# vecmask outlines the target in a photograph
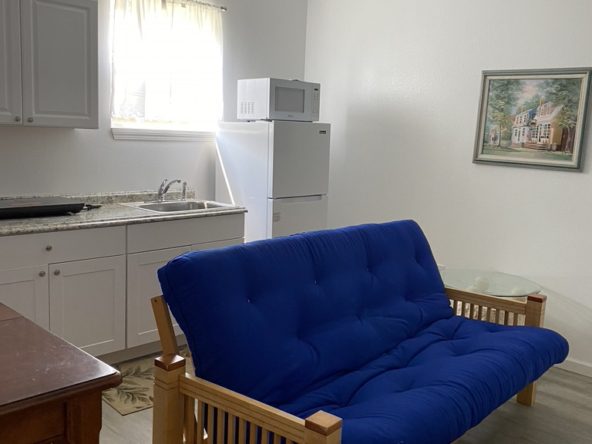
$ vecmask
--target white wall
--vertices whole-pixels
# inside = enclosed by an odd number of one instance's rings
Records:
[[[304,57],[306,34],[307,0],[218,0],[217,4],[226,4],[229,9],[224,18],[224,99],[224,120],[231,121],[236,120],[236,83],[238,79],[245,78],[273,77],[302,79],[304,75]]]
[[[447,266],[495,269],[525,276],[542,284],[549,296],[546,323],[566,336],[571,343],[571,367],[592,374],[592,180],[591,173],[592,153],[587,157],[583,173],[564,172],[472,164],[481,70],[592,66],[592,56],[588,44],[592,39],[592,3],[587,0],[566,0],[561,3],[536,0],[498,0],[493,4],[464,0],[373,0],[369,1],[309,0],[305,77],[322,82],[321,120],[333,123],[329,221],[332,226],[407,218],[417,219],[429,237],[436,259]],[[586,146],[592,143],[588,126]]]
[[[213,197],[214,175],[214,157],[213,144],[206,142],[159,142],[113,141],[110,130],[110,57],[108,47],[109,0],[99,0],[99,68],[100,130],[81,130],[5,127],[0,127],[0,196],[87,193],[156,189],[164,177],[186,179],[201,197]],[[236,91],[236,79],[245,76],[278,75],[292,77],[301,77],[304,70],[304,52],[306,25],[306,0],[259,0],[234,2],[230,0],[219,2],[227,5],[229,10],[224,17],[225,76],[224,85],[226,118],[235,115]]]

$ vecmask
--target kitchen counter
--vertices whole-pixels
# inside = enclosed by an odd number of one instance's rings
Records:
[[[123,202],[133,202],[133,198],[128,198],[126,194],[119,198],[111,197],[103,199],[95,197],[86,197],[85,202],[105,202],[101,208],[85,210],[73,215],[15,219],[6,219],[0,220],[0,236],[27,234],[33,233],[105,227],[174,220],[215,216],[219,215],[238,214],[246,212],[244,207],[227,207],[188,212],[159,213],[129,206],[115,202],[119,200]]]
[[[157,276],[158,269],[181,254],[243,244],[244,240],[244,208],[224,206],[203,210],[163,213],[137,208],[143,202],[153,202],[157,196],[153,193],[122,193],[122,195],[68,196],[80,201],[102,207],[70,215],[0,220],[0,301],[39,325],[92,355],[105,356],[107,360],[120,361],[135,358],[152,350],[158,350],[158,336],[150,302],[151,297],[162,293]],[[169,192],[166,197],[168,202],[179,202],[182,193]],[[4,440],[0,423],[0,443],[11,441]],[[195,201],[194,196],[187,192],[187,201]],[[176,334],[181,334],[180,328],[175,327]],[[48,196],[22,196],[39,198]]]

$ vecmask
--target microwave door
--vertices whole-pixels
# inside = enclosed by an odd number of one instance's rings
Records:
[[[272,79],[270,86],[269,104],[270,118],[274,120],[311,121],[318,120],[318,109],[314,104],[314,100],[319,98],[320,87],[306,82],[279,80],[281,79]],[[315,110],[317,115],[316,119],[314,118]]]
[[[274,119],[307,120],[306,115],[307,94],[305,89],[299,88],[279,86],[274,87],[270,99],[271,103],[272,117]]]

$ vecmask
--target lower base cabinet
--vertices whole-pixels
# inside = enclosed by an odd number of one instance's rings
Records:
[[[132,254],[128,255],[127,270],[128,282],[127,317],[128,321],[127,342],[127,347],[134,347],[159,340],[150,301],[151,298],[162,294],[157,276],[157,270],[175,257],[190,251],[190,247],[182,247]],[[181,333],[180,329],[177,323],[173,321],[174,330],[177,335]]]
[[[151,298],[162,294],[156,271],[175,257],[188,252],[216,248],[244,243],[242,238],[197,244],[185,247],[166,249],[132,254],[128,254],[127,271],[127,311],[128,315],[127,332],[127,347],[133,347],[153,342],[159,340],[150,300]],[[183,333],[173,318],[173,327],[177,335]]]
[[[48,288],[47,265],[32,267],[26,267],[8,270],[0,270],[0,302],[6,305],[47,330],[49,327],[49,299]]]
[[[99,355],[125,349],[125,341],[126,309],[125,305],[126,293],[126,255],[54,264],[49,265],[50,331],[69,342],[93,355]]]
[[[152,297],[162,294],[156,271],[173,258],[187,252],[221,247],[244,243],[244,214],[231,214],[212,217],[192,218],[124,226],[0,236],[0,301],[37,324],[92,355],[100,356],[159,341],[150,301]],[[180,335],[181,331],[175,322],[175,332]]]

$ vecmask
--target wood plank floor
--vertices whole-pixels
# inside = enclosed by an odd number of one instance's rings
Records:
[[[465,434],[455,444],[515,444],[519,443],[538,444],[592,444],[592,379],[555,368],[545,374],[538,383],[537,401],[534,407],[530,408],[520,405],[513,399],[496,410],[480,424]],[[139,444],[151,442],[152,408],[123,417],[106,404],[103,404],[103,426],[101,434],[101,444]]]
[[[537,383],[537,396],[535,405],[530,408],[519,404],[513,399],[503,405],[458,440],[455,444],[480,444],[484,443],[509,444],[513,443],[544,444],[592,444],[592,379],[556,368],[552,368]]]

